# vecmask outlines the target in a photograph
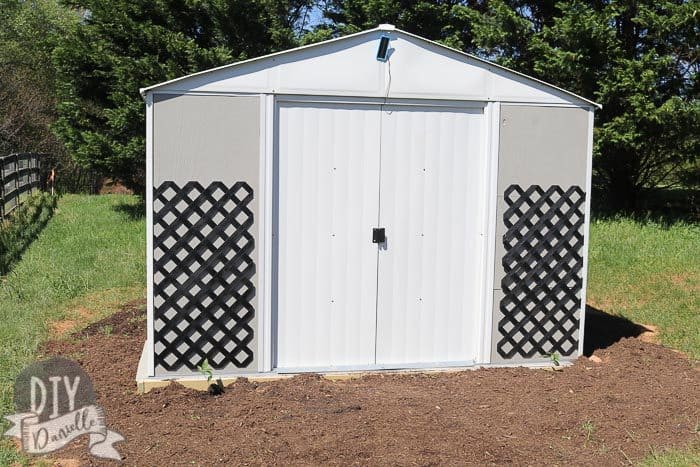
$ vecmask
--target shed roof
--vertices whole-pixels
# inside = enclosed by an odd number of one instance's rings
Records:
[[[443,56],[442,65],[453,61],[501,77],[501,81],[509,80],[572,103],[600,108],[600,104],[561,88],[502,66],[495,63],[396,28],[392,25],[385,24],[372,29],[341,37],[263,56],[202,71],[140,89],[141,94],[145,97],[149,92],[223,91],[222,86],[212,85],[218,82],[227,81],[241,92],[306,93],[297,86],[275,86],[269,79],[265,80],[261,72],[275,67],[287,65],[296,62],[306,62],[318,67],[318,61],[312,62],[318,58],[327,58],[333,54],[342,53],[385,35],[389,36],[392,40],[403,39],[412,45],[415,50],[427,49],[428,53]],[[477,88],[473,82],[463,79],[466,75],[465,71],[448,66],[449,70],[442,70],[438,76],[450,75],[453,83],[460,82],[462,88]],[[466,95],[461,89],[434,96],[438,98],[467,98],[495,100],[476,92],[473,96]],[[383,97],[412,97],[409,92],[399,90],[384,94],[384,89],[370,89]],[[498,83],[487,83],[483,84],[481,94],[492,92],[498,93]],[[361,64],[356,61],[348,79],[354,82],[361,70],[357,68]],[[337,63],[326,68],[335,70],[334,78],[338,76]],[[435,73],[435,67],[430,67],[425,73]],[[442,89],[450,89],[443,83],[439,83]],[[391,69],[389,69],[389,84],[391,84]],[[248,81],[239,79],[244,76],[249,77]],[[257,81],[257,85],[251,86],[252,81]],[[347,94],[355,94],[351,90]],[[373,85],[368,83],[368,89]]]

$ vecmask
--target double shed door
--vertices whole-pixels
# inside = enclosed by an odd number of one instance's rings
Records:
[[[282,371],[325,370],[363,368],[396,368],[429,365],[456,365],[474,362],[479,344],[483,271],[485,178],[483,148],[483,108],[473,108],[317,103],[279,103],[278,114],[276,272],[276,367]],[[384,228],[385,241],[373,244],[373,229]]]

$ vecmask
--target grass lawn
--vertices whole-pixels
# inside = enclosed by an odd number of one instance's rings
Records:
[[[145,296],[145,222],[143,218],[135,219],[128,214],[138,209],[136,197],[114,195],[102,196],[67,195],[61,198],[55,216],[8,276],[0,279],[0,409],[5,414],[12,410],[12,387],[15,375],[33,358],[37,347],[55,327],[56,322],[79,325],[87,320],[96,320],[116,310],[121,304]],[[605,312],[621,315],[633,321],[659,327],[661,343],[683,351],[695,360],[700,358],[700,225],[677,224],[667,227],[658,224],[619,219],[594,221],[591,226],[590,262],[588,303]],[[698,446],[683,450],[653,452],[645,461],[646,465],[700,465]],[[23,460],[5,437],[0,442],[0,466]],[[0,422],[0,431],[6,427]]]
[[[674,449],[660,452],[654,451],[640,463],[641,466],[650,467],[668,467],[691,466],[696,467],[700,465],[700,443],[696,443],[693,447],[686,450]]]
[[[622,316],[639,324],[650,324],[658,327],[662,344],[682,351],[695,360],[700,360],[700,226],[680,223],[666,227],[655,223],[641,223],[626,219],[592,221],[590,232],[589,269],[587,298],[588,304],[608,313]]]
[[[6,277],[0,277],[0,393],[0,411],[3,415],[12,411],[12,388],[16,374],[32,359],[38,346],[51,330],[51,323],[59,321],[69,328],[74,323],[96,320],[118,309],[121,304],[145,296],[145,222],[143,218],[135,219],[128,214],[137,210],[137,198],[130,196],[115,195],[101,196],[67,195],[59,199],[58,210],[38,238],[25,253],[22,259]],[[0,441],[0,465],[6,465],[19,460],[10,442],[4,436]],[[3,420],[0,424],[0,431],[4,432],[7,424]]]

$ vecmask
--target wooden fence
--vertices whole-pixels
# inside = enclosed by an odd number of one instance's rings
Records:
[[[44,155],[36,153],[18,153],[0,157],[0,220],[2,220],[21,204],[23,200],[23,195],[30,194],[35,190],[40,188],[42,183],[41,174],[41,160]]]

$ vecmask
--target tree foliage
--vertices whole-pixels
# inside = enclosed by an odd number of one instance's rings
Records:
[[[56,117],[55,106],[56,73],[52,63],[52,53],[60,38],[71,34],[77,22],[77,16],[53,0],[38,0],[30,2],[18,0],[3,0],[0,4],[0,75],[0,156],[11,152],[28,151],[50,152],[56,154],[62,153],[63,147],[51,131],[51,126]]]
[[[84,14],[75,34],[67,37],[55,50],[55,61],[61,77],[59,115],[55,128],[71,152],[82,163],[120,180],[141,194],[144,189],[145,153],[145,119],[144,104],[138,93],[139,88],[212,67],[290,47],[295,44],[295,27],[304,15],[308,1],[254,0],[153,0],[149,1],[113,0],[72,0],[71,6]]]
[[[557,3],[554,17],[532,41],[533,69],[537,75],[596,100],[604,106],[597,114],[594,153],[595,181],[606,195],[607,203],[623,209],[634,209],[644,189],[677,184],[687,169],[697,166],[700,149],[700,103],[698,99],[698,40],[700,36],[700,2],[627,0],[587,4],[581,2]]]

